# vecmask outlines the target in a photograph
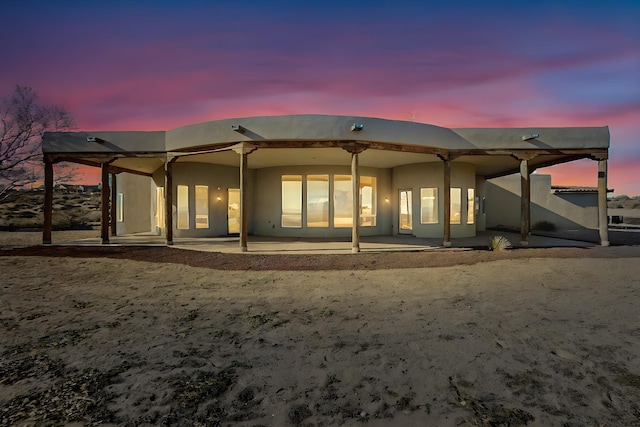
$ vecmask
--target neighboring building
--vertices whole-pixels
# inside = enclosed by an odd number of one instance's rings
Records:
[[[112,233],[123,234],[154,231],[165,236],[169,245],[174,237],[209,237],[239,234],[241,248],[246,249],[246,237],[249,233],[267,236],[331,237],[352,236],[354,253],[359,250],[359,236],[408,234],[420,237],[439,237],[447,247],[453,238],[475,236],[477,231],[496,223],[492,209],[497,206],[497,192],[487,180],[519,172],[520,201],[510,215],[519,215],[522,241],[526,243],[530,225],[530,173],[536,168],[587,158],[598,160],[598,207],[585,215],[584,226],[600,226],[602,244],[608,244],[606,233],[606,167],[609,144],[608,127],[557,128],[451,129],[426,124],[361,117],[296,115],[290,116],[240,118],[202,123],[166,131],[150,132],[84,132],[46,133],[43,142],[47,186],[53,186],[52,164],[62,160],[102,167],[103,197],[103,242],[109,242],[109,196],[114,200]],[[44,243],[50,243],[50,208],[46,200]],[[573,212],[561,211],[557,214],[573,218]],[[604,227],[598,219],[604,207]],[[110,177],[116,184],[109,194]]]
[[[594,229],[598,227],[598,189],[594,187],[556,186],[551,185],[551,175],[531,174],[531,226],[534,230],[538,226],[572,230],[587,228]],[[520,204],[521,180],[519,175],[510,175],[489,180],[486,183],[485,192],[487,200],[491,201],[486,205],[487,216],[487,228],[520,229]]]

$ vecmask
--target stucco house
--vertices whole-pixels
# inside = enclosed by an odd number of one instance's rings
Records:
[[[536,168],[588,158],[598,161],[598,205],[591,221],[599,227],[602,245],[608,245],[606,208],[607,162],[610,137],[608,127],[543,128],[475,128],[451,129],[427,124],[365,117],[317,115],[291,115],[287,116],[236,118],[196,124],[166,131],[144,132],[140,131],[60,132],[45,133],[43,140],[45,171],[45,224],[42,242],[51,243],[53,163],[67,161],[102,168],[102,241],[108,243],[110,234],[153,232],[165,236],[167,244],[172,244],[174,237],[208,237],[238,235],[242,250],[247,250],[247,235],[317,237],[352,237],[352,252],[358,252],[360,236],[409,234],[414,236],[442,238],[443,246],[451,246],[451,239],[474,236],[492,222],[486,207],[490,203],[486,180],[519,173],[519,214],[522,242],[526,244],[530,228],[531,190],[530,175]]]

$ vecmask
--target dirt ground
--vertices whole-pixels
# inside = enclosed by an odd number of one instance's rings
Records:
[[[154,425],[199,426],[365,425],[370,426],[639,426],[640,418],[640,246],[604,248],[524,249],[503,252],[444,250],[430,252],[307,256],[289,256],[203,253],[172,248],[36,247],[0,251],[0,426],[99,425],[140,426]]]

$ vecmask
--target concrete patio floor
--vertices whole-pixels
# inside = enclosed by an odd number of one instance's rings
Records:
[[[249,236],[248,243],[248,252],[240,252],[239,237],[194,238],[175,238],[172,247],[176,248],[201,251],[227,253],[270,254],[351,254],[351,238],[282,238],[258,236]],[[411,236],[373,236],[361,238],[360,247],[362,253],[398,251],[426,251],[444,248],[441,238],[419,238]],[[487,247],[492,237],[498,235],[506,237],[512,244],[514,248],[522,247],[519,234],[500,231],[482,231],[475,237],[468,238],[452,239],[452,247],[463,250],[481,247]],[[146,233],[131,235],[110,237],[110,246],[165,246],[165,241],[163,237]],[[528,247],[585,247],[596,246],[596,243],[543,236],[530,235]],[[65,243],[61,245],[100,245],[100,238],[91,238]]]

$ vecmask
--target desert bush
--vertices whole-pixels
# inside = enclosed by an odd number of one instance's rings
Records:
[[[552,222],[546,221],[541,221],[536,223],[533,227],[534,230],[543,231],[554,231],[556,230],[556,226]]]
[[[494,251],[502,251],[511,248],[512,244],[511,243],[506,237],[502,236],[495,236],[491,238],[489,245],[489,250]]]

